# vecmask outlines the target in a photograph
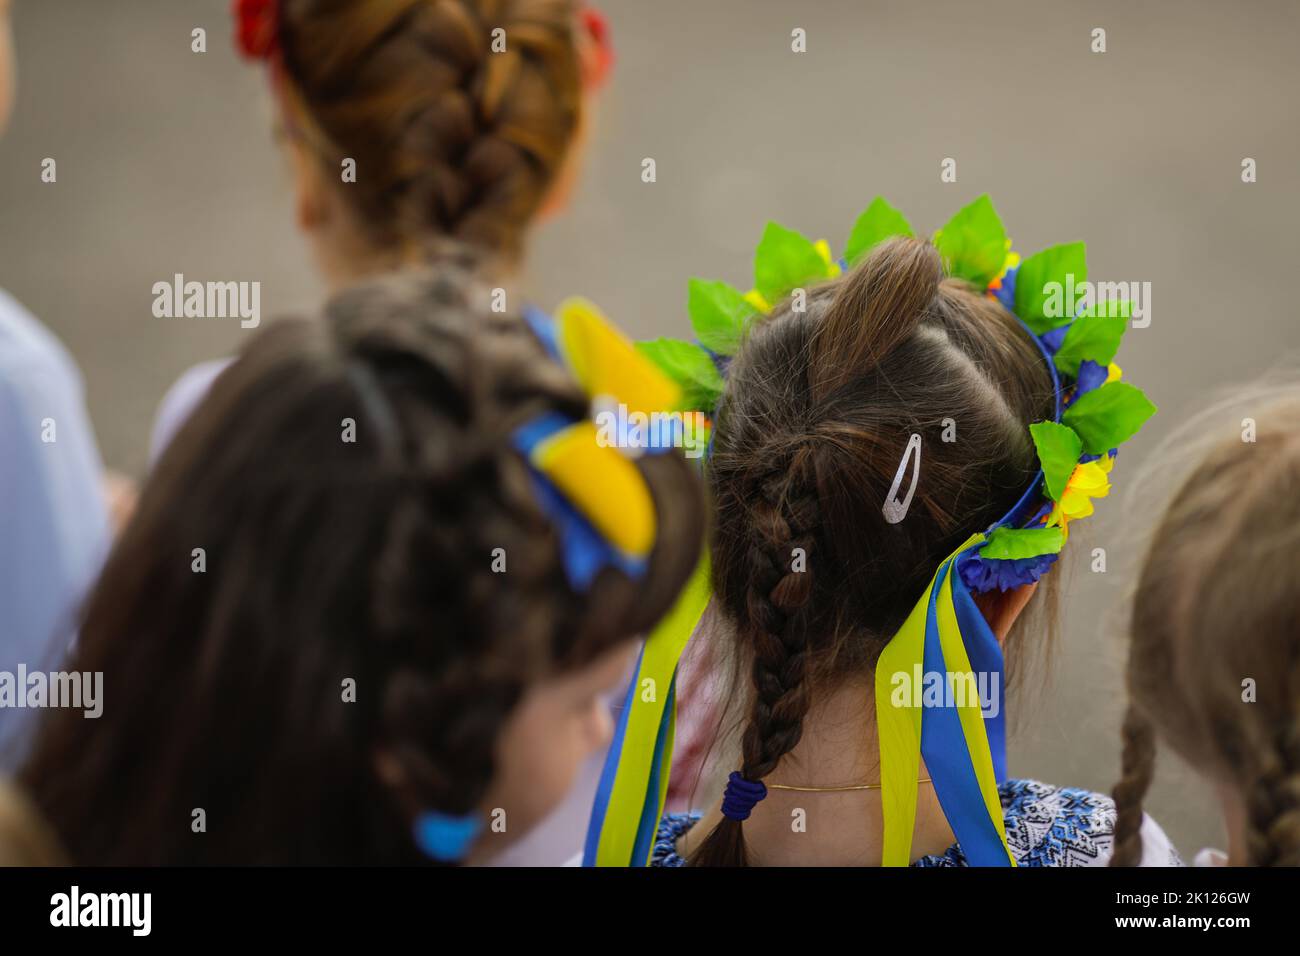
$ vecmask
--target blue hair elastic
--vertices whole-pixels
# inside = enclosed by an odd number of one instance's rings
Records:
[[[754,806],[767,796],[767,789],[761,781],[748,781],[736,770],[729,775],[729,781],[725,790],[721,811],[726,818],[740,822],[748,818]]]
[[[482,821],[479,815],[473,812],[462,815],[450,815],[431,810],[421,813],[416,819],[414,825],[414,838],[419,848],[428,856],[441,862],[449,863],[458,862],[466,856],[471,845],[482,829]]]

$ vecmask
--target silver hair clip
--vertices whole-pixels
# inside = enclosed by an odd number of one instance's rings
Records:
[[[910,437],[882,510],[886,522],[890,524],[898,524],[905,518],[913,498],[919,478],[921,453],[921,434],[913,433]],[[913,456],[915,451],[915,465],[912,470],[911,482],[904,499],[900,502],[897,497],[909,461]]]

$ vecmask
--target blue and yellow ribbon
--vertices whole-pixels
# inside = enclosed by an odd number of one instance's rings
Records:
[[[1005,730],[1001,704],[1003,670],[1000,646],[955,571],[956,561],[985,540],[983,535],[974,535],[943,562],[906,622],[882,652],[875,675],[875,704],[880,746],[882,805],[884,817],[883,865],[904,867],[911,862],[911,844],[915,822],[920,761],[924,760],[942,807],[966,859],[974,866],[1015,866],[1015,862],[1007,845],[997,784],[1005,769]],[[999,696],[998,714],[986,719],[978,695],[947,695],[955,686],[978,687],[978,673],[986,674]],[[925,705],[922,674],[941,677],[945,697],[936,707]],[[912,686],[906,700],[896,700],[899,679]]]
[[[876,712],[880,743],[885,865],[905,866],[910,863],[920,764],[923,757],[942,807],[967,860],[975,866],[1015,866],[1006,841],[997,786],[1005,776],[1005,722],[1002,704],[1003,659],[998,641],[955,571],[956,561],[983,543],[984,535],[974,535],[943,562],[915,609],[882,653],[876,672]],[[584,850],[584,866],[647,866],[665,801],[674,735],[675,678],[678,661],[709,600],[709,568],[705,556],[674,608],[647,640],[625,698],[615,736],[600,778]],[[978,694],[943,701],[940,706],[922,706],[921,673],[942,674],[945,688],[960,682],[977,689],[977,674],[986,674],[999,698],[998,713],[985,717]],[[895,674],[914,683],[909,700],[894,704]]]
[[[649,861],[655,836],[666,799],[672,755],[675,724],[675,678],[679,660],[708,603],[711,587],[709,562],[706,551],[672,609],[647,638],[624,701],[624,705],[598,786],[584,849],[583,866],[646,866]]]
[[[574,589],[585,590],[602,567],[613,566],[634,577],[641,574],[655,542],[658,522],[654,501],[639,468],[621,445],[605,441],[591,417],[576,420],[551,411],[516,429],[513,442],[531,465],[537,498],[557,529],[567,576]],[[561,303],[554,319],[535,309],[525,310],[525,318],[547,350],[564,364],[592,402],[617,402],[628,413],[649,416],[677,407],[681,389],[659,371],[588,301],[574,298]],[[660,442],[644,449],[646,453],[662,453],[669,446]]]

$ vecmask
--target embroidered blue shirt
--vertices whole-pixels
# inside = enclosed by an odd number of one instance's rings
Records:
[[[1019,867],[1069,867],[1106,866],[1111,853],[1116,812],[1113,801],[1107,796],[1078,788],[1060,788],[1032,780],[1008,780],[999,786],[1008,845]],[[700,820],[699,812],[666,814],[659,825],[650,865],[679,868],[687,863],[676,851],[676,841]],[[1149,818],[1144,823],[1144,838],[1153,865],[1183,865],[1176,852]],[[910,865],[918,867],[963,867],[968,865],[959,845],[953,845],[944,854],[923,856]]]

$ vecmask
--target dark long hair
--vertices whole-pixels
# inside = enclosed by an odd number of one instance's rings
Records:
[[[944,278],[939,253],[922,240],[898,239],[882,245],[850,273],[809,293],[804,313],[786,303],[754,330],[731,366],[714,437],[710,476],[716,507],[713,559],[715,591],[735,638],[736,660],[749,668],[749,712],[743,726],[741,772],[749,781],[764,779],[797,744],[814,694],[846,675],[870,672],[886,643],[901,626],[941,561],[971,533],[985,529],[1013,506],[1038,469],[1027,425],[1050,416],[1054,402],[1050,376],[1039,350],[1011,314],[961,281]],[[890,524],[881,509],[911,434],[923,436],[923,457],[914,500],[904,522]],[[725,818],[700,846],[692,861],[701,865],[747,865],[742,824]],[[806,554],[806,568],[794,567],[795,548]]]
[[[330,302],[322,320],[284,320],[264,329],[220,379],[161,459],[88,604],[70,670],[103,672],[103,716],[93,721],[74,711],[49,711],[21,779],[78,864],[418,862],[406,802],[449,813],[467,812],[480,801],[493,775],[495,737],[530,681],[580,664],[649,628],[667,610],[697,559],[705,517],[695,469],[675,454],[640,461],[659,514],[658,538],[643,580],[607,568],[586,594],[571,591],[561,565],[556,534],[539,509],[524,461],[509,443],[514,428],[542,412],[584,415],[586,400],[519,319],[487,312],[490,291],[450,264],[433,273],[392,277],[347,291]],[[412,793],[395,794],[375,770],[378,749],[395,759]],[[192,812],[202,807],[212,834],[191,833]],[[492,571],[496,548],[505,549],[506,574]],[[355,681],[355,703],[341,702],[347,680]]]

